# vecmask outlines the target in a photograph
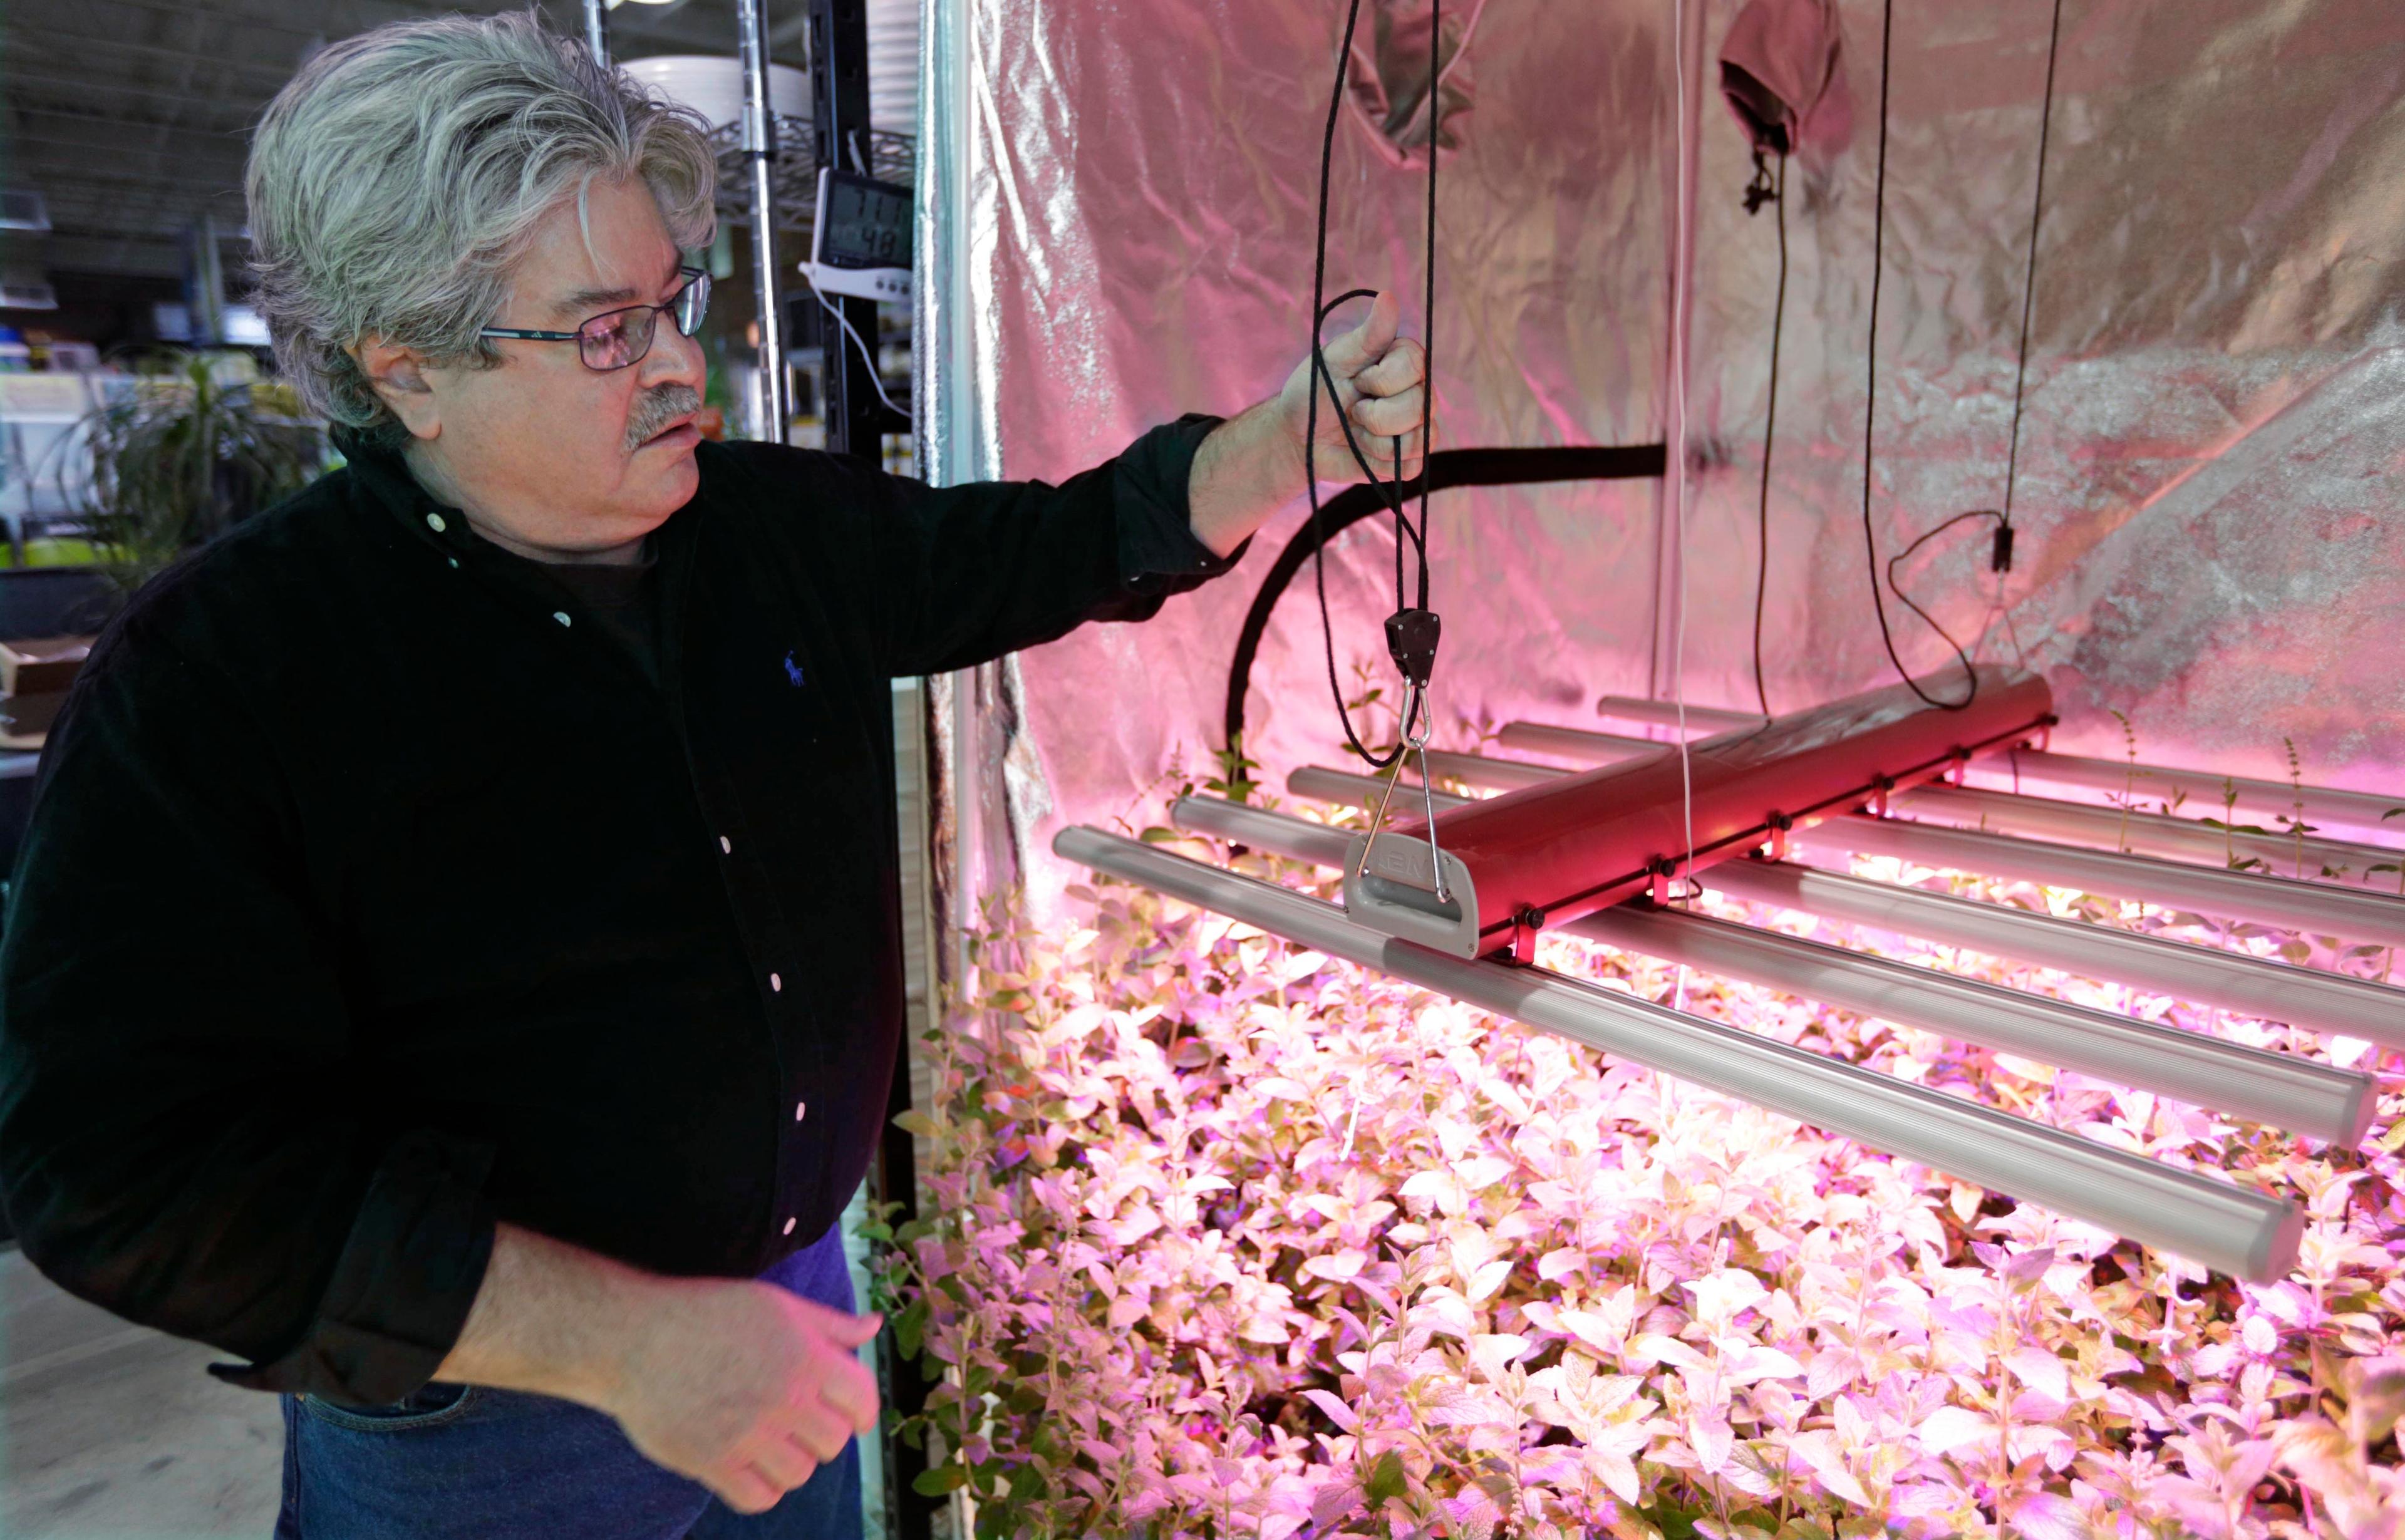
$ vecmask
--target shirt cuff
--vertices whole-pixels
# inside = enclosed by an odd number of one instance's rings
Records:
[[[310,1327],[291,1349],[256,1365],[209,1365],[209,1373],[244,1388],[314,1395],[335,1404],[374,1407],[401,1401],[429,1381],[457,1342],[484,1277],[494,1243],[495,1221],[483,1189],[496,1153],[491,1142],[426,1129],[407,1135],[393,1144],[373,1177]]]
[[[1189,493],[1192,462],[1202,441],[1223,419],[1195,413],[1146,433],[1114,462],[1120,581],[1131,592],[1144,595],[1181,592],[1231,568],[1244,555],[1250,539],[1224,558],[1212,552],[1192,532]]]

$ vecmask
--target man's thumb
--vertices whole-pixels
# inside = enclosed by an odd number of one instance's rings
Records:
[[[1346,378],[1383,356],[1399,332],[1399,303],[1391,290],[1378,292],[1359,324],[1331,343],[1325,350],[1330,371],[1340,378]]]
[[[832,1311],[832,1319],[826,1327],[826,1335],[844,1346],[856,1347],[874,1339],[882,1325],[881,1314],[873,1313],[863,1316],[850,1316]]]

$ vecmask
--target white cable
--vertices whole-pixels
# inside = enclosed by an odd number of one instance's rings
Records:
[[[908,417],[888,397],[882,385],[878,363],[860,335],[838,306],[832,302],[812,284],[813,294],[824,310],[835,318],[858,350],[866,367],[869,378],[879,399],[888,409],[898,416]]]
[[[1686,487],[1687,371],[1685,315],[1690,301],[1688,191],[1691,176],[1685,84],[1683,0],[1673,0],[1673,59],[1676,88],[1675,144],[1677,178],[1674,194],[1673,308],[1670,344],[1670,417],[1675,428],[1669,435],[1670,509],[1676,524],[1678,567],[1678,611],[1674,628],[1673,676],[1687,860],[1681,876],[1689,895],[1694,889],[1695,853],[1692,778],[1683,684],[1683,648],[1687,618],[1688,570]],[[1682,962],[1675,977],[1674,1009],[1683,1010],[1687,970]]]

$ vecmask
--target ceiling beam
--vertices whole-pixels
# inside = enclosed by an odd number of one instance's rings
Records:
[[[21,51],[47,64],[63,64],[70,68],[89,62],[77,58],[72,49],[59,49],[52,45],[65,44],[79,48],[105,49],[120,53],[168,60],[188,69],[196,64],[225,70],[245,70],[274,75],[279,86],[292,75],[296,65],[233,57],[224,52],[202,54],[191,49],[172,48],[130,40],[55,32],[31,33],[17,25],[0,26],[0,46],[12,53]]]
[[[114,92],[223,110],[237,109],[254,117],[262,110],[273,92],[261,92],[243,98],[221,95],[200,95],[153,89],[92,76],[80,79],[28,74],[13,68],[0,70],[0,87],[5,87],[13,101],[19,84],[44,87],[75,93]]]
[[[40,130],[21,129],[9,137],[17,145],[48,145],[72,149],[115,153],[148,152],[161,149],[199,161],[217,165],[230,160],[239,164],[246,160],[249,147],[246,136],[234,133],[200,133],[163,125],[132,124],[109,119],[42,115]]]
[[[152,133],[164,132],[183,136],[204,132],[191,123],[169,118],[133,116],[108,112],[79,103],[27,102],[20,98],[10,104],[21,117],[35,117]],[[241,127],[221,131],[225,138],[246,135],[249,125],[246,121]]]

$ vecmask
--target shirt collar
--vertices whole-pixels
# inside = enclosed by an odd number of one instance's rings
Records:
[[[377,503],[419,539],[455,555],[473,539],[465,516],[457,509],[436,499],[415,477],[401,454],[348,427],[334,427],[330,433],[331,442],[345,457],[351,474]]]

